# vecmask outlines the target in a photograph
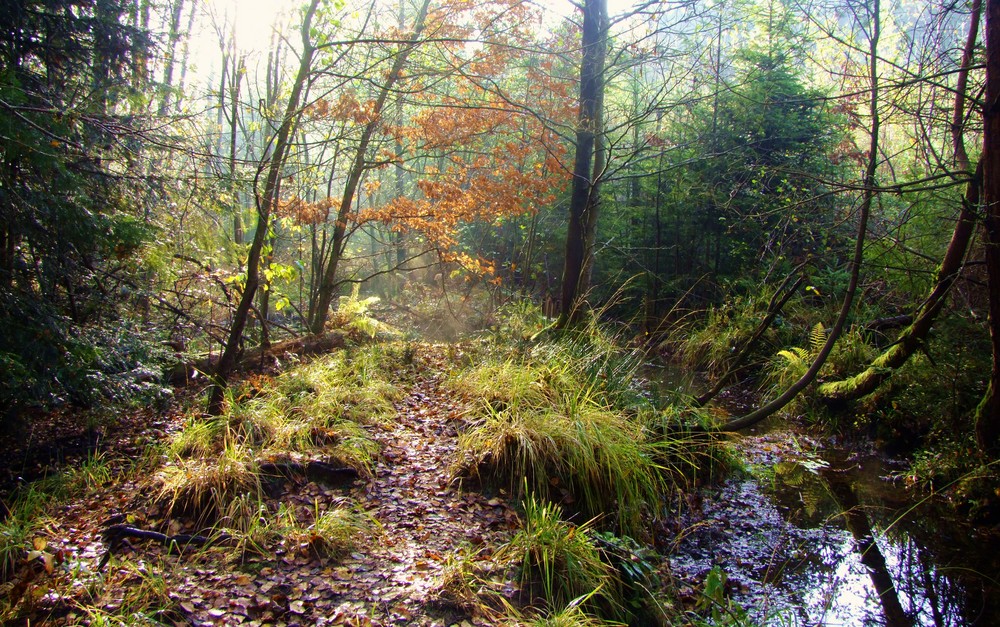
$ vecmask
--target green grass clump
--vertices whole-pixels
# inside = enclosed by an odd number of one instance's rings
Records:
[[[624,529],[635,530],[640,523],[643,506],[657,502],[667,492],[660,469],[654,462],[656,444],[648,443],[642,426],[614,412],[595,406],[584,406],[571,411],[490,411],[460,437],[460,450],[474,459],[497,480],[513,491],[526,479],[533,490],[552,496],[564,490],[572,494],[581,510],[589,516],[605,515]]]
[[[322,416],[332,419],[348,420],[364,424],[379,423],[395,414],[393,403],[404,396],[403,390],[389,380],[389,373],[401,367],[391,347],[370,345],[353,351],[342,351],[320,358],[276,378],[271,401],[281,404],[287,412],[311,417]]]
[[[531,601],[541,600],[546,608],[557,611],[580,602],[578,599],[586,599],[585,607],[603,607],[606,613],[616,613],[620,604],[615,594],[618,584],[613,569],[602,561],[600,551],[593,537],[590,524],[574,525],[563,520],[561,508],[554,504],[540,501],[532,494],[524,501],[525,513],[522,529],[497,552],[501,559],[510,559],[520,566],[522,588],[530,595]]]
[[[13,575],[32,546],[36,534],[44,527],[46,512],[54,502],[67,494],[67,482],[64,474],[56,474],[34,482],[20,489],[12,500],[7,518],[0,522],[0,582],[6,581]]]
[[[671,489],[657,460],[663,445],[651,438],[652,432],[645,427],[651,407],[638,402],[639,393],[627,391],[634,370],[607,356],[582,358],[577,352],[582,352],[574,339],[567,344],[537,346],[524,359],[492,359],[454,376],[450,386],[474,403],[467,430],[459,439],[459,473],[470,471],[517,494],[525,486],[540,495],[557,499],[570,494],[579,510],[588,517],[603,516],[602,522],[638,534],[645,508],[654,507]]]
[[[588,614],[574,604],[570,606],[547,615],[544,617],[528,621],[524,623],[530,627],[607,627],[613,625],[623,625],[623,623],[609,622],[594,616]]]
[[[87,625],[94,627],[100,626],[119,627],[142,625],[161,625],[174,623],[181,617],[177,610],[177,602],[171,598],[171,589],[163,575],[148,568],[148,566],[123,562],[105,577],[94,579],[84,597],[76,600],[78,604],[77,611],[83,614]]]
[[[208,458],[179,457],[164,466],[159,475],[160,488],[157,499],[165,504],[167,515],[188,515],[202,523],[215,522],[225,514],[230,503],[246,495],[260,500],[263,492],[257,464],[253,451],[244,444],[232,439],[226,439],[218,455]]]
[[[756,326],[763,314],[757,314],[757,303],[754,299],[738,298],[732,302],[709,309],[704,318],[696,327],[677,328],[672,336],[679,339],[667,341],[677,345],[682,363],[689,368],[706,370],[711,373],[720,374],[728,370],[740,348],[752,336]]]
[[[300,538],[317,554],[322,557],[337,558],[349,554],[366,538],[371,536],[370,518],[362,512],[355,509],[340,507],[320,512],[317,505],[314,521]]]
[[[263,492],[258,470],[260,462],[286,457],[290,454],[321,455],[325,461],[351,467],[365,474],[369,473],[379,449],[361,426],[382,421],[395,412],[393,403],[402,397],[402,391],[387,380],[396,359],[392,352],[376,346],[369,346],[349,354],[343,351],[321,357],[275,378],[254,376],[232,392],[228,412],[215,418],[192,417],[167,446],[168,463],[158,474],[160,500],[166,504],[168,513],[185,514],[205,523],[235,516],[227,510],[227,504],[245,496],[259,501]],[[230,522],[238,527],[244,523]]]
[[[18,566],[26,555],[37,527],[37,521],[23,512],[13,511],[0,525],[0,582],[10,579],[16,571]]]

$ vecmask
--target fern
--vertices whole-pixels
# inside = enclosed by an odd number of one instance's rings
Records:
[[[783,389],[802,376],[807,370],[812,359],[811,351],[801,347],[793,347],[778,352],[770,365],[767,379],[774,389]]]
[[[808,336],[808,348],[798,347],[793,347],[779,351],[772,360],[768,370],[767,381],[773,390],[783,390],[803,376],[821,351],[827,340],[827,330],[821,322],[814,325],[810,330]]]
[[[782,350],[777,353],[777,357],[785,359],[785,367],[795,368],[807,366],[810,360],[811,352],[801,347],[793,347],[789,349]]]
[[[342,324],[373,339],[382,328],[382,324],[370,315],[369,309],[381,300],[377,297],[360,298],[360,284],[355,282],[350,296],[341,296],[338,312]]]
[[[822,322],[818,322],[811,330],[809,336],[810,352],[808,353],[812,356],[818,355],[822,349],[826,342],[827,336],[826,330]]]

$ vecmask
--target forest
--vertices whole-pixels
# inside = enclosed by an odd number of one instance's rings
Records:
[[[1000,625],[1000,71],[1000,0],[0,0],[0,597],[4,625],[331,625],[515,626]]]

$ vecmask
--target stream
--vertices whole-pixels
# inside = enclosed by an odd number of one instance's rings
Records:
[[[815,439],[773,419],[758,429],[739,436],[735,444],[751,471],[702,490],[683,523],[685,528],[675,541],[670,560],[683,592],[699,597],[709,579],[724,580],[725,596],[723,614],[738,615],[744,611],[752,624],[794,626],[1000,626],[1000,534],[997,529],[978,529],[932,499],[920,500],[902,484],[903,463],[883,457],[863,443]]]

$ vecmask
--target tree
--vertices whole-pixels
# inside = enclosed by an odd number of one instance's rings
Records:
[[[551,133],[524,107],[520,94],[514,99],[500,85],[527,56],[531,12],[525,2],[504,0],[479,7],[459,3],[432,10],[428,2],[421,3],[405,31],[376,36],[375,60],[361,58],[381,68],[382,81],[374,85],[338,66],[336,75],[346,82],[336,99],[318,99],[311,108],[317,121],[343,123],[345,131],[337,137],[321,141],[335,154],[347,154],[347,165],[337,168],[342,190],[339,196],[301,205],[314,208],[313,215],[331,214],[330,234],[314,250],[313,262],[317,270],[308,320],[313,333],[322,333],[329,311],[344,281],[360,282],[366,273],[345,271],[351,237],[360,230],[378,225],[391,234],[406,234],[407,242],[479,276],[492,274],[494,266],[487,256],[464,250],[460,235],[464,225],[479,221],[489,223],[529,212],[550,198],[560,149],[552,146]],[[392,166],[404,166],[411,175],[405,182],[394,176],[393,194],[388,192],[384,173]],[[373,272],[387,272],[407,261],[397,248],[394,261]],[[528,97],[537,97],[544,85],[528,87]]]
[[[899,336],[892,346],[873,361],[869,368],[846,380],[826,382],[819,386],[818,392],[826,401],[845,402],[861,398],[873,392],[913,355],[925,341],[931,329],[944,307],[952,287],[963,269],[968,247],[973,234],[983,178],[982,162],[973,170],[965,145],[966,111],[968,79],[978,36],[982,0],[973,0],[971,11],[968,32],[958,73],[951,127],[954,167],[954,176],[968,179],[953,232],[931,290],[916,312],[913,321]]]
[[[423,0],[413,21],[410,34],[394,54],[393,61],[384,81],[379,88],[376,98],[367,104],[365,113],[366,119],[351,162],[335,219],[334,229],[325,263],[321,264],[321,278],[315,303],[310,312],[310,328],[315,335],[323,333],[328,313],[335,296],[337,273],[347,240],[348,227],[358,186],[369,166],[369,145],[375,132],[381,127],[382,119],[387,101],[401,77],[408,58],[416,47],[424,28],[431,0]]]
[[[985,208],[984,220],[986,239],[985,245],[989,300],[989,328],[992,350],[992,368],[988,387],[983,399],[976,411],[975,430],[977,440],[981,450],[994,454],[1000,452],[1000,107],[996,104],[1000,102],[1000,0],[986,0],[986,87],[983,114],[984,118],[983,161],[983,204]]]
[[[849,281],[838,316],[825,341],[805,373],[777,397],[745,415],[732,419],[723,426],[724,430],[738,430],[748,428],[781,410],[815,380],[845,328],[850,314],[859,283],[869,219],[878,190],[876,177],[880,158],[881,98],[879,43],[881,35],[881,9],[879,0],[873,0],[871,4],[852,8],[855,18],[863,24],[868,41],[867,55],[869,88],[869,147],[867,161],[862,180],[857,223],[857,235],[851,265]]]
[[[131,180],[132,156],[138,153],[146,137],[141,118],[131,114],[129,103],[144,84],[136,79],[150,42],[146,32],[126,22],[136,10],[134,4],[117,0],[49,2],[21,0],[4,3],[0,10],[0,134],[0,318],[5,330],[0,336],[3,402],[28,399],[71,400],[87,404],[118,394],[123,375],[134,366],[135,351],[146,350],[127,324],[127,305],[139,296],[136,278],[138,251],[152,235],[141,187]],[[117,333],[122,347],[95,348]]]
[[[257,211],[257,223],[255,233],[249,249],[246,264],[246,276],[239,303],[236,309],[225,346],[213,373],[213,386],[209,403],[209,414],[218,415],[224,410],[226,378],[234,367],[241,347],[243,332],[260,283],[260,266],[262,253],[270,226],[272,213],[279,202],[279,183],[296,126],[302,114],[300,104],[304,97],[316,48],[312,40],[312,21],[321,0],[312,0],[304,12],[300,32],[302,44],[298,68],[280,125],[272,139],[273,146],[269,161],[262,162],[255,184],[255,203]],[[264,178],[262,187],[257,187],[262,174]]]
[[[578,321],[583,299],[588,291],[593,262],[593,252],[600,201],[600,186],[605,164],[602,134],[603,126],[604,70],[607,42],[607,19],[606,0],[584,0],[582,21],[579,105],[565,253],[559,326],[566,326]]]

